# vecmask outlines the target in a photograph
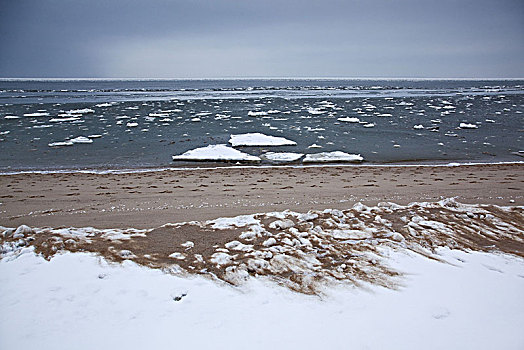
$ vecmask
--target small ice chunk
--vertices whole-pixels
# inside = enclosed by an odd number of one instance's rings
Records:
[[[172,258],[180,260],[184,260],[186,258],[184,254],[177,252],[175,252],[171,254],[170,253],[169,257]]]
[[[269,238],[263,242],[263,246],[268,247],[275,245],[277,243],[275,239],[276,238],[271,237]]]
[[[78,137],[71,139],[70,142],[75,143],[93,143],[93,140],[87,137],[83,136],[78,136]]]
[[[465,129],[477,129],[478,127],[477,125],[468,123],[460,123],[459,126],[460,128]]]
[[[87,114],[96,112],[92,109],[86,108],[82,109],[78,109],[72,110],[67,111],[68,114]]]
[[[25,118],[26,117],[42,117],[49,116],[50,114],[46,112],[34,112],[36,113],[31,113],[23,114]]]
[[[290,228],[294,226],[294,222],[292,220],[286,219],[282,219],[284,220],[277,220],[269,224],[269,227],[273,229],[280,229],[284,230]]]
[[[424,129],[424,126],[420,124],[416,125],[415,126],[414,124],[413,129],[421,130],[419,129]]]
[[[337,120],[339,121],[351,123],[358,123],[360,122],[359,118],[353,117],[344,117],[342,118],[338,118]]]
[[[233,256],[223,252],[218,252],[213,254],[212,253],[210,261],[215,264],[218,265],[224,265],[229,263],[233,260]]]
[[[263,116],[267,116],[268,114],[268,112],[262,111],[249,111],[248,114],[248,116],[254,117]]]
[[[126,259],[131,259],[136,257],[137,256],[130,251],[128,250],[121,250],[118,254],[121,258]]]
[[[190,241],[186,241],[186,242],[181,244],[182,247],[186,248],[186,250],[188,250],[194,247],[194,242]]]
[[[138,123],[134,122],[129,122],[125,125],[128,127],[137,127],[138,125]]]
[[[19,238],[23,237],[27,234],[32,234],[33,232],[33,231],[29,226],[25,225],[20,225],[15,231],[13,235],[13,238]]]
[[[375,124],[373,123],[366,123],[368,124],[364,124],[363,127],[368,128],[376,127],[375,126]]]
[[[48,144],[49,147],[57,147],[68,146],[72,146],[73,144],[73,142],[69,141],[59,141],[57,142],[53,142]]]

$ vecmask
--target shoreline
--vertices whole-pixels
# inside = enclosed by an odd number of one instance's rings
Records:
[[[0,176],[7,176],[23,174],[74,174],[78,173],[87,174],[119,174],[150,173],[168,171],[210,170],[214,170],[231,168],[238,169],[264,169],[268,168],[272,169],[289,168],[320,168],[343,167],[383,167],[387,168],[406,167],[447,167],[468,166],[491,165],[513,165],[524,164],[524,161],[497,161],[493,162],[475,161],[469,161],[465,162],[457,161],[451,161],[444,163],[435,162],[419,163],[411,163],[410,160],[405,162],[377,163],[369,163],[365,162],[361,163],[321,163],[305,164],[301,163],[279,164],[262,164],[256,165],[249,162],[238,164],[223,162],[196,162],[193,166],[189,165],[177,167],[169,166],[119,167],[93,167],[77,168],[55,169],[43,170],[45,169],[4,171],[0,169]],[[213,166],[201,166],[204,164],[213,164]]]
[[[224,217],[289,210],[300,212],[328,209],[347,209],[359,202],[368,205],[375,205],[380,202],[392,202],[403,205],[413,202],[431,202],[453,197],[459,202],[470,204],[487,204],[519,206],[524,205],[522,186],[524,182],[524,165],[519,163],[449,166],[373,166],[369,165],[286,167],[228,167],[208,169],[197,168],[189,169],[125,173],[31,173],[0,176],[0,183],[3,193],[0,197],[0,226],[15,227],[24,224],[34,227],[71,227],[128,228],[146,229],[170,223],[209,220]]]

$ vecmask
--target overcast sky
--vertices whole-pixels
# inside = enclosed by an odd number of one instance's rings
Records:
[[[524,77],[524,0],[361,0],[184,0],[0,0],[0,77],[141,77],[148,78],[263,77]]]

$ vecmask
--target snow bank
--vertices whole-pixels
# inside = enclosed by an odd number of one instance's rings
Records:
[[[259,157],[250,155],[227,146],[223,144],[216,145],[211,145],[204,147],[194,149],[186,152],[180,155],[172,156],[173,160],[200,161],[235,161],[258,162],[261,160]]]
[[[260,133],[247,133],[245,134],[231,135],[229,142],[233,147],[242,146],[277,146],[296,145],[296,142],[287,139],[282,137],[278,137],[267,135]]]
[[[303,161],[305,163],[317,163],[338,162],[363,162],[363,157],[359,154],[349,154],[344,152],[338,151],[332,152],[324,152],[313,154],[307,154]]]

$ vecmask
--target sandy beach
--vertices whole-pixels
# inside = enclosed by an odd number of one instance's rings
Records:
[[[0,175],[1,201],[0,226],[13,227],[24,224],[34,227],[81,227],[90,226],[98,228],[151,228],[168,223],[209,220],[215,218],[274,211],[291,210],[303,212],[328,208],[346,209],[358,202],[371,205],[387,201],[402,204],[425,201],[437,201],[443,198],[454,197],[461,203],[508,205],[524,205],[522,186],[524,179],[523,164],[486,164],[480,165],[446,166],[351,166],[307,167],[284,167],[262,168],[258,167],[170,170],[153,172],[114,174],[74,173]]]

